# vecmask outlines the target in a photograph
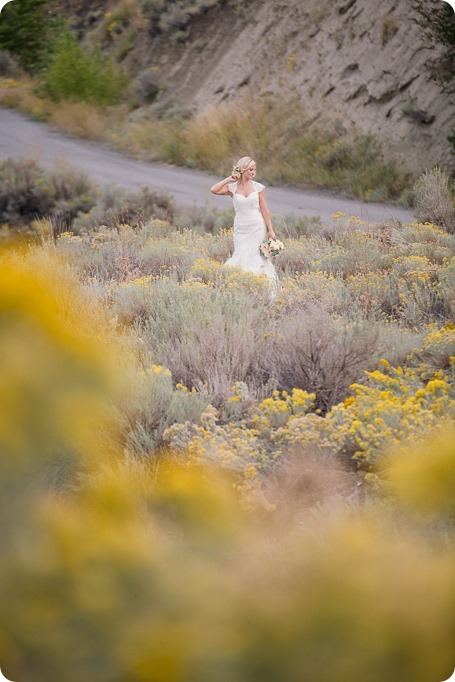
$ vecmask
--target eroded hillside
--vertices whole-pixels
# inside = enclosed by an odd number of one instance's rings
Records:
[[[190,8],[180,14],[170,14],[160,21],[156,2],[125,0],[93,8],[90,14],[80,13],[79,25],[88,33],[87,40],[97,42],[117,56],[135,79],[135,91],[142,97],[141,106],[159,111],[171,107],[189,110],[216,106],[254,92],[285,98],[297,95],[307,110],[309,123],[321,127],[338,118],[338,125],[348,129],[353,124],[362,132],[372,132],[378,136],[391,157],[415,172],[436,162],[455,167],[448,139],[454,119],[453,98],[433,80],[439,51],[428,47],[409,0],[382,0],[376,4],[365,0],[286,0],[240,3],[236,0],[220,3],[215,0],[188,4]]]

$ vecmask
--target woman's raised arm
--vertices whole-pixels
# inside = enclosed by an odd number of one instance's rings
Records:
[[[213,185],[210,189],[213,194],[222,195],[233,195],[230,191],[227,186],[230,183],[235,182],[235,179],[231,176],[228,177]]]

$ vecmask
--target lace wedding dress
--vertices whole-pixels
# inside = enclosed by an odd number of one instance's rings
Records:
[[[234,227],[234,253],[224,264],[228,266],[234,266],[259,275],[265,274],[269,280],[271,301],[276,297],[279,287],[279,281],[272,261],[259,253],[259,246],[265,240],[267,230],[265,222],[259,207],[259,193],[266,187],[260,183],[253,181],[254,190],[246,197],[237,193],[237,183],[229,183],[228,188],[232,193],[235,212]]]

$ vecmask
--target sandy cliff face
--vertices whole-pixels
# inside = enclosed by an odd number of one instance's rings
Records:
[[[248,90],[283,97],[297,94],[307,108],[311,118],[321,125],[338,117],[348,129],[351,123],[363,132],[373,132],[380,138],[391,155],[415,172],[438,161],[454,169],[455,160],[446,139],[455,121],[454,96],[443,92],[432,79],[433,62],[439,53],[426,47],[421,29],[413,20],[410,0],[279,0],[272,2],[255,2],[245,2],[240,12],[238,5],[217,5],[203,15],[193,19],[183,43],[171,45],[163,35],[147,42],[142,39],[128,57],[128,63],[136,69],[155,69],[164,88],[160,91],[159,100],[171,99],[201,109],[240,97]]]

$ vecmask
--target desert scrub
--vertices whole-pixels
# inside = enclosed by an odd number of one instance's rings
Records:
[[[267,367],[278,388],[289,391],[295,387],[316,394],[316,406],[325,412],[347,394],[350,384],[362,376],[363,370],[375,365],[379,360],[379,330],[368,321],[351,321],[341,318],[332,317],[321,308],[313,304],[279,318],[269,325],[270,339],[261,357],[261,363],[265,372]]]
[[[422,222],[428,221],[444,228],[451,233],[455,233],[455,195],[453,182],[444,170],[438,167],[426,170],[416,182],[413,188],[416,218]]]
[[[455,325],[449,321],[442,327],[433,324],[423,340],[421,347],[414,349],[408,357],[408,364],[423,364],[431,368],[447,370],[453,365],[453,359],[455,356]]]
[[[297,216],[293,214],[277,214],[273,216],[273,221],[279,233],[288,239],[293,238],[297,239],[301,236],[311,236],[315,233],[318,233],[322,227],[321,221],[319,216]]]
[[[146,187],[139,192],[134,192],[121,188],[112,187],[105,190],[96,205],[86,214],[78,217],[73,226],[73,232],[78,233],[85,231],[89,231],[99,226],[104,226],[110,228],[115,228],[120,225],[126,225],[133,229],[144,225],[152,219],[167,220],[174,218],[175,206],[173,198],[166,193],[158,192]]]
[[[232,233],[233,217],[232,210],[228,208],[224,209],[216,209],[213,207],[203,206],[205,207],[195,206],[191,208],[181,208],[175,218],[174,224],[177,228],[181,229],[188,228],[200,234],[225,235],[231,231]]]
[[[153,365],[136,373],[131,378],[127,397],[119,405],[124,423],[123,435],[126,452],[134,456],[152,458],[157,455],[158,448],[163,445],[163,434],[166,428],[174,424],[188,421],[195,424],[199,422],[202,414],[208,403],[207,396],[202,395],[194,390],[190,391],[180,384],[174,388],[170,371],[166,368],[158,365]]]
[[[279,102],[250,96],[244,106],[239,102],[222,105],[195,115],[187,124],[184,146],[185,157],[197,165],[222,174],[225,170],[226,158],[234,158],[238,146],[250,149],[252,156],[260,162],[262,178],[271,183],[285,182],[313,187],[329,187],[335,189],[342,189],[350,195],[375,200],[398,198],[410,182],[410,176],[401,173],[383,160],[379,142],[371,135],[359,135],[341,137],[336,129],[323,132],[313,128],[310,135],[307,123],[310,117],[300,101],[288,100]],[[252,107],[255,112],[254,122],[247,114]]]
[[[347,416],[349,424],[347,438],[342,446],[348,450],[356,448],[351,456],[370,471],[381,467],[381,460],[377,457],[388,446],[397,444],[407,440],[418,440],[419,436],[437,427],[444,417],[453,418],[455,411],[455,402],[449,376],[440,370],[434,373],[432,378],[427,381],[425,376],[419,376],[419,371],[408,368],[391,368],[384,362],[385,371],[368,373],[368,386],[357,384],[352,387],[355,396],[353,401],[346,400],[336,417],[341,432]]]
[[[250,293],[253,297],[265,302],[265,293],[268,288],[268,282],[266,277],[245,271],[240,268],[232,267],[224,267],[223,263],[212,259],[203,257],[196,260],[191,270],[191,279],[196,282],[199,281],[222,291],[225,290],[238,291],[246,294]],[[191,281],[187,282],[190,286]]]
[[[179,244],[177,239],[172,240],[164,238],[162,239],[153,239],[143,247],[139,255],[139,262],[141,269],[153,275],[157,275],[175,273],[179,280],[186,279],[189,274],[198,254],[183,245]]]
[[[110,227],[104,224],[95,227],[88,232],[82,227],[79,234],[67,231],[58,235],[57,250],[78,268],[81,272],[90,277],[95,277],[104,284],[112,284],[121,282],[135,286],[144,282],[150,277],[164,275],[176,275],[179,280],[189,276],[193,262],[205,252],[205,246],[210,240],[186,230],[180,232],[174,229],[169,222],[155,218],[143,224],[138,224],[134,227],[121,223]],[[78,222],[82,220],[88,225],[94,216],[83,216]],[[118,220],[114,211],[108,218],[107,222]],[[219,241],[214,236],[211,241]]]
[[[118,243],[118,235],[115,231],[102,229],[90,236],[75,234],[69,231],[59,233],[56,240],[56,250],[60,257],[70,264],[74,264],[86,281],[95,277],[100,283],[115,279],[120,281],[129,275],[131,271],[131,258],[119,255],[121,248]],[[46,229],[46,222],[42,221],[38,228],[41,234],[48,232],[53,228]]]
[[[281,289],[275,301],[275,306],[280,312],[281,317],[305,307],[311,310],[314,306],[331,315],[343,315],[347,317],[362,317],[363,313],[355,297],[351,296],[346,283],[341,276],[335,276],[323,271],[305,272],[301,273],[296,271],[294,275],[289,274],[282,279]]]
[[[9,158],[0,161],[0,223],[7,222],[12,226],[27,228],[31,221],[38,217],[49,217],[58,224],[71,224],[77,213],[89,210],[95,203],[98,197],[98,188],[87,177],[84,173],[62,163],[51,171],[45,171],[35,160],[22,158],[16,160]]]
[[[344,458],[352,458],[359,466],[370,474],[374,483],[381,474],[384,454],[389,448],[405,442],[409,444],[420,438],[429,430],[436,429],[444,418],[452,419],[455,411],[455,404],[452,380],[453,369],[449,372],[430,370],[426,367],[393,367],[383,358],[382,369],[366,373],[366,381],[351,385],[352,395],[333,407],[323,419],[313,415],[295,420],[277,435],[292,443],[299,442],[316,447],[330,448]]]
[[[394,323],[417,333],[430,322],[441,324],[452,317],[455,285],[454,236],[431,224],[412,223],[402,226],[387,224],[366,224],[357,217],[336,216],[334,226],[321,227],[312,235],[287,240],[285,252],[274,261],[283,286],[274,304],[274,314],[283,315],[314,303],[330,315],[339,315],[351,320],[366,318],[373,321]],[[228,290],[248,293],[256,300],[262,300],[267,293],[267,281],[252,274],[223,266],[233,249],[232,230],[223,228],[217,235],[185,227],[193,218],[186,214],[173,216],[174,207],[166,197],[147,190],[137,194],[106,192],[88,214],[79,214],[73,223],[74,238],[65,237],[58,247],[78,248],[78,268],[106,282],[127,282],[149,276],[174,275],[186,287],[208,286],[218,290]]]
[[[291,272],[299,270],[321,271],[346,278],[357,273],[368,273],[383,270],[391,264],[391,257],[376,236],[368,232],[368,225],[354,215],[342,222],[337,216],[336,224],[330,230],[330,226],[315,227],[312,236],[302,236],[297,239],[286,239],[286,251],[277,259],[278,267],[284,272]]]
[[[231,394],[226,401],[222,415],[212,406],[208,407],[201,417],[201,426],[190,423],[174,425],[165,431],[164,438],[174,449],[183,451],[191,465],[209,464],[215,467],[235,472],[236,485],[242,496],[244,502],[247,506],[254,505],[258,496],[266,503],[263,493],[264,482],[270,475],[283,457],[283,451],[274,441],[275,430],[295,416],[301,415],[313,408],[315,395],[295,388],[291,393],[275,391],[272,396],[261,401],[257,407],[248,406],[249,393],[246,384],[237,381],[231,388]],[[237,418],[242,413],[246,414],[245,418]],[[225,421],[227,417],[232,417],[234,421]]]
[[[0,657],[8,678],[107,682],[121,675],[130,682],[158,679],[212,680],[236,670],[237,681],[274,680],[318,679],[369,680],[373,669],[377,680],[425,682],[446,679],[451,673],[454,611],[453,485],[455,454],[453,429],[438,421],[438,428],[417,444],[413,439],[381,460],[388,497],[369,496],[367,505],[326,478],[319,481],[323,489],[308,498],[312,470],[330,462],[328,449],[318,458],[321,436],[310,453],[297,443],[294,463],[304,468],[287,470],[295,483],[291,500],[277,475],[286,456],[290,432],[301,426],[301,442],[325,420],[310,412],[312,396],[297,391],[267,395],[259,412],[252,410],[244,385],[232,384],[229,396],[244,407],[231,424],[217,423],[218,413],[208,406],[201,414],[195,452],[188,457],[177,443],[172,464],[124,454],[124,441],[113,399],[121,403],[134,366],[128,346],[120,343],[110,310],[89,297],[74,268],[60,265],[50,244],[15,256],[0,254],[0,394],[3,418],[0,423],[0,524],[2,541]],[[372,377],[370,386],[393,392],[401,403],[419,377],[383,366],[382,377]],[[165,368],[145,363],[143,375],[134,375],[147,397],[149,389],[170,395],[170,378]],[[56,457],[66,457],[77,472],[69,491],[49,483],[48,464]],[[445,378],[433,376],[412,399],[431,411],[444,393]],[[287,414],[286,427],[272,428],[268,416]],[[220,444],[220,452],[201,451],[209,442]],[[271,477],[278,491],[257,487]],[[364,419],[372,419],[379,399],[370,393],[372,413]],[[239,493],[251,509],[246,513],[239,504]]]
[[[215,406],[222,404],[230,392],[230,388],[235,381],[245,381],[253,394],[259,396],[270,389],[269,373],[260,368],[259,357],[263,351],[266,340],[264,334],[268,326],[268,296],[265,292],[254,298],[249,293],[249,280],[244,291],[240,285],[235,289],[217,289],[197,280],[180,283],[174,277],[150,277],[135,283],[126,283],[112,289],[112,309],[121,324],[134,327],[142,340],[149,362],[170,368],[174,381],[208,395]]]

